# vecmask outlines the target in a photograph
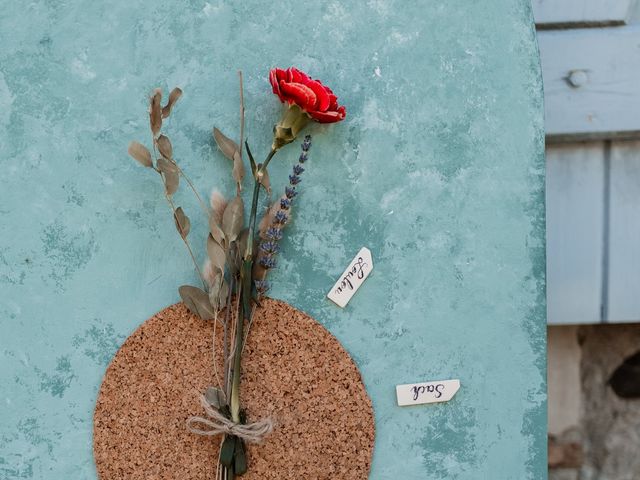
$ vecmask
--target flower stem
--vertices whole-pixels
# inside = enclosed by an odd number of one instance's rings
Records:
[[[202,272],[199,266],[188,240],[179,233],[181,238],[185,245],[191,258],[197,272],[205,290],[208,288]],[[153,168],[160,176],[162,180],[164,195],[172,210],[175,219],[176,212],[176,208],[171,196],[167,193],[162,172],[157,167],[153,166]],[[187,181],[202,204],[202,201],[194,187],[184,174],[178,165],[174,162],[179,171]],[[154,158],[157,158],[158,153],[156,149],[156,144],[155,137],[152,132],[152,147],[153,145]]]
[[[259,165],[256,171],[254,179],[254,186],[249,223],[249,233],[241,271],[240,281],[242,301],[240,305],[235,338],[235,348],[233,374],[230,403],[232,419],[236,423],[240,421],[240,396],[239,398],[241,358],[244,337],[243,332],[245,321],[249,322],[251,315],[251,296],[252,286],[251,281],[253,262],[253,248],[257,210],[260,188],[260,179],[269,163],[277,151],[277,149],[271,149],[263,164]]]

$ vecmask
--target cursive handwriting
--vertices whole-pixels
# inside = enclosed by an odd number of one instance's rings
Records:
[[[346,273],[341,282],[335,291],[338,294],[342,293],[346,288],[353,291],[354,287],[352,281],[350,280],[354,277],[358,279],[364,279],[364,270],[368,265],[362,257],[358,257],[356,261],[348,272]]]
[[[414,386],[411,390],[413,394],[413,400],[416,401],[420,395],[426,393],[424,392],[431,393],[435,393],[435,398],[441,398],[444,388],[444,384],[439,384],[435,385],[431,385],[421,386]]]

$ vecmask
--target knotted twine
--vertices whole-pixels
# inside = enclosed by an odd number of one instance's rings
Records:
[[[223,434],[236,436],[250,443],[259,443],[273,431],[274,423],[270,418],[262,419],[256,422],[248,424],[239,424],[226,417],[216,409],[209,404],[204,395],[200,395],[200,402],[208,418],[201,416],[192,416],[186,422],[188,430],[192,433],[204,436],[212,436]]]

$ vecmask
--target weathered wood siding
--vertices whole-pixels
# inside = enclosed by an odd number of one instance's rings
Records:
[[[640,321],[640,141],[632,142],[615,142],[611,151],[609,235],[608,255],[609,273],[608,310],[607,321]]]
[[[636,137],[640,130],[640,24],[622,27],[593,28],[547,31],[538,32],[545,86],[545,113],[546,129],[549,142],[577,139]]]
[[[548,319],[550,323],[584,323],[601,321],[603,266],[602,256],[603,246],[604,199],[603,194],[605,172],[601,144],[558,146],[547,149],[547,274]]]
[[[547,254],[549,323],[556,324],[611,322],[640,322],[640,141],[598,141],[585,143],[574,143],[547,146]]]
[[[537,25],[544,81],[547,142],[547,231],[548,319],[551,324],[640,322],[640,1],[633,0],[531,0]]]
[[[633,0],[532,0],[532,5],[536,22],[539,27],[546,28],[568,25],[621,24],[625,22],[628,16]]]

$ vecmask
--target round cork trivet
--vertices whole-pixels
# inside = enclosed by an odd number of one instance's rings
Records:
[[[334,336],[310,317],[281,301],[265,299],[256,311],[243,355],[241,401],[250,422],[270,416],[277,424],[273,432],[262,444],[250,444],[247,449],[249,468],[243,479],[368,479],[374,440],[374,418],[371,402],[366,392],[356,365]],[[182,303],[163,310],[148,320],[127,339],[108,367],[100,390],[94,415],[94,456],[100,480],[129,479],[214,480],[219,449],[219,438],[198,436],[188,431],[184,422],[191,416],[204,414],[197,396],[209,386],[216,384],[213,366],[213,322],[202,320],[191,314]],[[216,362],[221,365],[222,331],[217,326]]]

